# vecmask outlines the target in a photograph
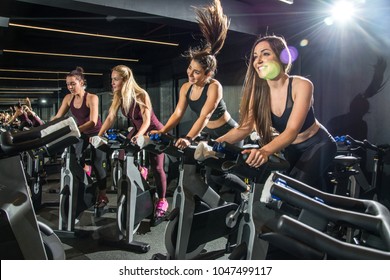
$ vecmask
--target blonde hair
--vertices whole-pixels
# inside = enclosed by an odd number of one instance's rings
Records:
[[[119,73],[119,74],[123,80],[123,85],[120,91],[113,91],[113,100],[110,108],[108,113],[116,115],[117,111],[118,111],[121,104],[126,114],[127,115],[133,102],[137,103],[141,107],[146,105],[145,97],[147,92],[139,86],[135,80],[132,72],[130,68],[124,65],[117,65],[111,70]],[[134,105],[133,114],[135,107]]]

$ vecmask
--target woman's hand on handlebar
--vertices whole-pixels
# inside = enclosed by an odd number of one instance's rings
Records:
[[[269,157],[268,153],[261,149],[246,149],[241,152],[243,154],[248,154],[248,156],[245,162],[247,164],[252,167],[257,168],[264,164],[268,161],[268,157]]]
[[[188,147],[191,144],[189,140],[185,138],[180,138],[176,141],[175,146],[180,149],[184,149]]]
[[[137,144],[138,135],[133,135],[135,136],[131,137],[130,141],[134,144]]]
[[[148,134],[147,132],[148,136],[156,134],[163,134],[164,132],[160,130],[151,130],[151,132],[150,130]]]

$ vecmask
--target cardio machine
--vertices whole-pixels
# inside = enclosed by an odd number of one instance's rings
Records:
[[[273,182],[267,197],[266,207],[258,207],[254,210],[256,225],[260,233],[259,237],[300,259],[390,259],[390,212],[386,207],[376,201],[351,198],[322,192],[303,183],[280,173],[276,172],[272,177]],[[354,238],[352,243],[339,239],[327,231],[329,222],[350,227],[361,233]],[[291,205],[296,211],[289,211]]]
[[[22,153],[22,157],[25,168],[27,179],[31,192],[31,198],[33,203],[34,209],[40,209],[42,206],[42,195],[43,175],[44,171],[43,169],[44,155],[44,151],[38,150],[30,150]]]
[[[351,197],[358,198],[367,197],[368,194],[375,194],[374,199],[380,201],[384,164],[388,164],[389,160],[390,150],[389,145],[375,145],[366,140],[360,141],[355,139],[348,135],[345,136],[335,137],[338,147],[339,155],[334,158],[334,170],[329,173],[335,186],[334,191],[335,194],[344,194],[337,189],[343,182],[347,182],[347,189],[346,194]],[[356,151],[359,149],[366,151],[370,150],[374,152],[371,179],[370,183],[366,178],[364,173],[361,168],[360,164],[361,158],[356,155]]]
[[[124,248],[125,250],[145,253],[150,250],[150,245],[143,242],[134,241],[134,235],[140,225],[141,221],[145,219],[153,219],[155,189],[150,187],[146,180],[142,177],[138,168],[137,160],[137,156],[140,151],[140,147],[129,140],[120,132],[116,132],[119,137],[115,137],[119,141],[105,141],[101,138],[97,136],[92,139],[94,146],[105,151],[114,151],[114,164],[120,172],[114,174],[120,174],[119,178],[115,178],[117,193],[117,209],[116,224],[105,226],[98,229],[99,241],[110,246]]]
[[[248,208],[248,201],[243,201],[239,203],[227,202],[222,199],[214,190],[205,183],[196,171],[196,165],[197,161],[194,159],[195,147],[189,147],[183,150],[178,149],[174,145],[175,139],[166,135],[151,135],[151,140],[146,138],[142,141],[145,149],[154,152],[163,152],[172,156],[176,157],[180,160],[178,185],[174,195],[173,208],[165,232],[165,243],[167,255],[157,254],[152,257],[155,259],[213,259],[218,258],[227,253],[230,253],[237,243],[237,233],[243,219]],[[205,253],[204,250],[206,243],[222,237],[227,237],[227,243],[224,249]],[[214,168],[220,168],[225,159],[220,150],[218,153],[214,153],[213,157],[203,158],[203,164],[208,165]],[[218,154],[221,158],[214,158]]]
[[[244,260],[265,259],[267,254],[268,246],[267,242],[258,238],[259,231],[256,228],[253,214],[257,204],[263,199],[264,193],[267,193],[267,189],[270,188],[272,175],[275,171],[286,171],[289,167],[289,163],[284,159],[277,155],[271,155],[266,163],[257,168],[250,167],[245,162],[247,155],[240,153],[241,149],[225,142],[220,144],[221,147],[231,153],[234,152],[235,156],[233,159],[227,160],[223,163],[221,169],[226,172],[232,173],[246,180],[250,188],[247,198],[247,204],[243,217],[240,221],[238,233],[237,245],[229,256],[229,259],[234,260]]]
[[[60,194],[59,207],[59,221],[57,233],[63,237],[70,237],[81,233],[81,231],[75,231],[76,220],[80,213],[93,206],[96,200],[96,187],[92,179],[88,176],[80,165],[78,161],[74,146],[70,144],[64,151],[62,155],[63,161],[63,165],[61,169]]]
[[[0,138],[0,167],[1,171],[0,176],[0,252],[1,259],[65,259],[65,253],[61,242],[57,236],[48,226],[41,222],[37,221],[32,203],[30,191],[26,179],[25,173],[21,162],[20,153],[30,150],[43,148],[50,154],[62,149],[66,146],[76,142],[80,134],[73,118],[62,118],[30,130],[13,134],[9,132],[2,132]]]

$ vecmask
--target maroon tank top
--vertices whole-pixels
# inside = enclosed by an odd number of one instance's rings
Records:
[[[139,130],[142,125],[143,122],[141,110],[139,105],[134,102],[133,102],[130,107],[128,114],[125,113],[123,106],[121,106],[121,110],[123,115],[132,121],[136,129]],[[150,126],[148,127],[147,132],[148,132],[152,130],[158,130],[162,128],[163,128],[163,126],[156,116],[153,110],[151,110],[151,117]]]
[[[87,107],[86,103],[87,95],[90,93],[86,92],[85,93],[83,99],[82,104],[80,108],[75,108],[74,103],[74,98],[72,98],[70,105],[71,112],[72,114],[75,118],[78,126],[80,126],[84,124],[90,120],[90,108]],[[93,135],[98,133],[99,132],[102,125],[100,118],[101,117],[98,117],[98,121],[95,127],[93,127],[83,132],[84,134],[89,135]]]

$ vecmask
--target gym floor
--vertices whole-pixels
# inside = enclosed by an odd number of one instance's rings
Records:
[[[142,221],[134,237],[134,241],[144,242],[150,245],[150,250],[146,253],[139,253],[127,251],[123,248],[117,248],[108,246],[99,242],[100,235],[98,230],[111,225],[115,225],[116,217],[115,211],[117,198],[115,193],[108,193],[109,203],[109,209],[114,209],[98,218],[94,217],[93,212],[93,208],[87,210],[80,214],[77,224],[75,226],[75,231],[84,233],[76,236],[69,234],[64,235],[59,232],[57,234],[63,243],[67,260],[151,260],[154,254],[166,252],[164,242],[164,233],[167,222],[165,221],[154,227],[150,227],[150,221],[146,220]],[[58,230],[58,224],[59,210],[58,206],[60,185],[59,180],[47,180],[48,183],[43,185],[43,192],[42,199],[43,207],[37,211],[37,218],[49,226],[54,230]],[[221,238],[207,244],[205,248],[207,251],[211,251],[225,248],[226,238]],[[171,207],[172,201],[172,197],[167,197]],[[228,258],[226,255],[219,259]]]

